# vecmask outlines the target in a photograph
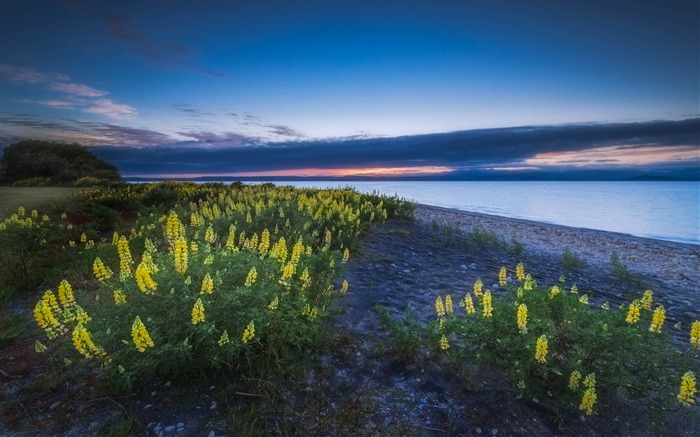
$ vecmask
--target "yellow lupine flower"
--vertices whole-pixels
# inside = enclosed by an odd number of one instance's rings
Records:
[[[301,254],[304,252],[304,246],[302,237],[299,237],[299,238],[293,247],[290,262],[296,266],[299,263]]]
[[[316,307],[312,307],[308,304],[307,303],[303,309],[302,309],[301,313],[302,315],[307,317],[310,319],[314,319],[316,318],[318,314],[318,310]]]
[[[523,289],[527,291],[529,291],[533,290],[536,286],[536,281],[532,278],[530,274],[526,274],[525,281],[523,285]]]
[[[493,313],[492,300],[492,296],[490,291],[486,291],[483,296],[481,300],[482,312],[482,316],[486,318],[492,317]]]
[[[579,302],[583,304],[588,305],[589,303],[589,299],[588,294],[584,294],[579,298]]]
[[[175,240],[173,251],[174,259],[174,266],[176,271],[182,275],[184,275],[188,268],[188,247],[187,242],[183,236],[182,236]]]
[[[85,233],[83,232],[80,237],[80,242],[82,243],[86,243],[87,241],[87,237]]]
[[[272,302],[268,305],[268,309],[272,311],[277,310],[279,306],[279,300],[277,296],[276,295]]]
[[[579,409],[583,411],[588,415],[591,415],[593,412],[593,406],[597,400],[597,396],[594,388],[588,388],[584,393]]]
[[[483,293],[482,291],[483,285],[483,281],[479,278],[478,277],[473,286],[473,291],[476,297],[480,297]]]
[[[84,311],[82,307],[78,306],[76,306],[76,320],[80,323],[84,324],[88,322],[93,319],[88,315],[89,314],[85,311]]]
[[[58,297],[61,304],[64,308],[69,308],[75,305],[74,295],[73,294],[71,285],[64,279],[61,282],[58,287]]]
[[[42,353],[46,351],[47,349],[47,347],[38,340],[36,340],[35,343],[35,351],[38,353]]]
[[[20,216],[20,217],[25,215],[25,208],[23,207],[19,207],[17,211],[17,215]]]
[[[249,242],[249,248],[253,250],[257,250],[259,239],[257,233],[254,233]]]
[[[525,278],[524,264],[521,262],[517,264],[516,269],[516,274],[517,280],[522,282]]]
[[[235,242],[235,236],[236,228],[232,223],[229,228],[229,234],[226,243],[226,248],[232,251],[238,251],[238,249]]]
[[[205,322],[205,318],[204,307],[200,297],[198,298],[192,310],[191,316],[192,324],[196,325],[201,322]]]
[[[120,289],[117,289],[113,291],[114,300],[116,305],[126,304],[126,297],[124,292]]]
[[[696,392],[696,381],[694,373],[689,371],[682,376],[680,388],[677,398],[682,404],[687,405],[692,405],[695,401],[694,397]]]
[[[519,304],[517,311],[517,325],[520,333],[523,334],[527,333],[527,316],[528,312],[526,304]]]
[[[546,363],[547,361],[546,357],[548,352],[548,340],[544,334],[537,339],[536,346],[535,358],[537,362],[542,363]]]
[[[653,294],[652,290],[646,290],[644,293],[642,298],[640,302],[641,307],[645,309],[649,310],[651,309],[651,305],[653,301]]]
[[[574,284],[571,286],[570,293],[573,294],[578,294],[578,288],[576,284]]]
[[[255,330],[254,323],[252,320],[245,329],[242,338],[242,342],[245,344],[249,341],[253,339],[255,336]]]
[[[438,317],[442,317],[445,316],[445,310],[442,298],[443,297],[439,296],[436,299],[435,306],[436,312]]]
[[[133,262],[129,247],[128,241],[125,236],[121,235],[119,239],[117,246],[118,253],[120,261],[120,274],[124,277],[131,277],[131,266]]]
[[[246,287],[250,287],[255,283],[257,278],[257,273],[256,268],[257,267],[253,266],[248,273],[244,284]]]
[[[690,343],[692,347],[696,349],[700,349],[700,320],[696,321],[694,321],[691,326],[690,335]]]
[[[310,287],[311,283],[311,279],[309,273],[308,268],[304,268],[304,270],[299,278],[301,283],[301,291],[305,291]]]
[[[216,239],[216,235],[211,225],[206,229],[204,238],[207,243],[213,244]]]
[[[347,263],[348,260],[350,255],[348,247],[347,249],[346,247],[343,253],[342,263]]]
[[[97,280],[101,282],[111,278],[113,272],[109,268],[105,266],[101,259],[98,256],[93,263],[93,272]]]
[[[449,344],[447,339],[445,335],[443,334],[440,340],[440,346],[441,350],[446,350],[449,348]]]
[[[112,236],[112,245],[116,246],[118,244],[119,238],[119,234],[115,231]]]
[[[665,320],[666,314],[664,306],[658,306],[654,311],[651,324],[649,328],[649,332],[660,333]]]
[[[595,388],[596,382],[596,378],[595,373],[590,373],[585,377],[583,381],[583,385],[587,388]]]
[[[154,347],[154,343],[151,338],[145,326],[138,315],[135,320],[132,326],[131,335],[132,335],[132,339],[136,347],[139,352],[143,352],[149,347]]]
[[[451,295],[447,295],[445,299],[445,310],[447,314],[453,314],[453,303],[451,297]]]
[[[639,303],[636,301],[630,304],[626,318],[626,322],[631,325],[636,323],[639,321],[640,317],[640,308]]]
[[[465,307],[467,314],[475,314],[476,312],[471,295],[468,292],[464,299]]]
[[[609,310],[610,306],[608,301],[607,301],[602,304],[601,308],[605,310]]]
[[[507,283],[507,271],[505,267],[506,266],[502,266],[499,272],[499,285],[501,286],[505,286]]]
[[[549,296],[551,300],[552,299],[556,296],[560,294],[560,290],[558,286],[556,286],[556,285],[551,287]]]
[[[340,292],[342,293],[346,293],[348,290],[349,285],[347,281],[348,280],[344,280],[341,286]]]
[[[579,386],[582,375],[581,374],[578,370],[575,370],[571,372],[571,373],[568,386],[570,390],[575,391]]]
[[[203,279],[201,287],[200,294],[212,294],[213,292],[213,285],[214,287],[213,281],[209,273],[206,273],[205,277]]]
[[[150,270],[149,269],[145,262],[142,261],[138,266],[135,273],[135,278],[138,286],[141,292],[148,294],[157,288],[157,283],[152,279]]]
[[[270,234],[269,230],[266,228],[262,231],[260,242],[258,245],[258,252],[262,255],[266,255],[269,249],[270,245]]]
[[[101,359],[105,365],[110,361],[105,351],[100,347],[94,344],[89,333],[82,323],[78,323],[72,334],[72,339],[74,346],[78,352],[86,358],[90,359],[92,358]]]
[[[227,331],[225,329],[218,341],[218,345],[220,346],[224,346],[224,345],[229,343],[230,341]]]

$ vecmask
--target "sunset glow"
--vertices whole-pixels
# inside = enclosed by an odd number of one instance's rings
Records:
[[[171,179],[180,178],[221,177],[258,177],[262,178],[269,177],[326,177],[381,176],[411,176],[431,174],[439,174],[455,171],[451,168],[442,166],[419,166],[415,167],[367,168],[337,169],[325,169],[313,168],[265,171],[255,172],[211,173],[207,174],[201,173],[155,174],[133,175],[139,177],[147,177]]]

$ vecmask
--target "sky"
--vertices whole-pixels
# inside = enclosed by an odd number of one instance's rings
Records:
[[[700,6],[696,0],[610,0],[318,1],[157,1],[3,0],[0,4],[0,147],[28,138],[81,143],[114,164],[127,176],[192,177],[207,175],[258,176],[388,176],[528,171],[637,170],[641,173],[700,176]]]

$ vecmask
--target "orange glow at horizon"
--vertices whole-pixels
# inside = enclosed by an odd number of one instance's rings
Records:
[[[681,162],[690,162],[700,160],[700,152],[694,146],[679,146],[669,147],[647,146],[641,147],[610,146],[588,149],[579,151],[538,153],[535,157],[524,160],[523,164],[543,166],[572,166],[576,167],[622,165],[642,165]]]
[[[328,169],[311,168],[249,172],[215,173],[206,174],[198,173],[162,174],[138,175],[131,175],[137,177],[170,178],[222,177],[337,177],[360,176],[409,176],[444,173],[454,171],[453,168],[445,166],[416,166],[412,167],[374,167],[362,168]]]

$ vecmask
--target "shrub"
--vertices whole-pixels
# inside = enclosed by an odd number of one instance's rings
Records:
[[[697,360],[700,343],[700,328],[695,335],[696,341],[680,355],[670,341],[663,326],[665,311],[663,306],[653,304],[650,290],[642,298],[617,309],[610,309],[606,302],[602,308],[593,308],[589,302],[589,295],[579,295],[575,285],[569,286],[562,282],[551,287],[541,287],[519,266],[517,285],[507,286],[504,294],[491,297],[490,292],[475,291],[478,296],[467,295],[459,304],[465,308],[464,315],[454,315],[440,299],[436,304],[439,320],[432,324],[434,344],[447,352],[455,363],[474,362],[495,366],[503,372],[522,395],[568,406],[590,414],[617,392],[657,408],[670,408],[679,402],[691,404],[693,393],[683,402],[679,392],[682,376],[687,372],[698,372]],[[505,276],[501,274],[501,284],[505,287]]]
[[[128,386],[131,381],[156,376],[176,377],[220,369],[264,372],[311,349],[322,335],[322,323],[329,315],[328,306],[335,295],[347,289],[347,283],[333,285],[361,231],[388,216],[383,202],[394,203],[386,198],[375,203],[351,190],[296,190],[286,187],[262,186],[226,187],[220,184],[184,184],[168,183],[86,190],[81,195],[84,201],[101,203],[132,198],[152,200],[166,192],[174,207],[166,214],[160,209],[143,210],[132,227],[112,236],[110,241],[97,241],[91,249],[94,278],[74,290],[65,280],[53,291],[47,292],[34,309],[37,322],[46,332],[47,344],[37,343],[54,355],[104,366],[114,386]]]
[[[46,177],[30,177],[19,180],[15,181],[12,185],[18,187],[46,186],[50,183],[50,178]]]

